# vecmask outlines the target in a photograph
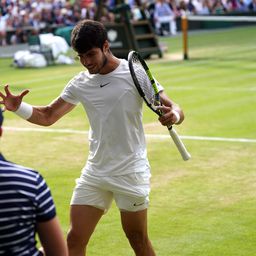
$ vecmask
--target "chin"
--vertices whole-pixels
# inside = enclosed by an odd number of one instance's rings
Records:
[[[91,74],[98,74],[99,72],[99,70],[97,69],[88,69],[87,67],[88,72]]]
[[[88,70],[89,73],[92,74],[98,74],[98,72]]]

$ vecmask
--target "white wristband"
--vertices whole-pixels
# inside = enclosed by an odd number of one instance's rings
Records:
[[[172,113],[175,115],[176,119],[175,124],[177,124],[180,120],[180,115],[176,110],[172,110]]]
[[[20,106],[19,107],[14,113],[21,117],[22,118],[27,120],[28,119],[32,116],[33,111],[33,107],[30,105],[24,102],[21,102]]]

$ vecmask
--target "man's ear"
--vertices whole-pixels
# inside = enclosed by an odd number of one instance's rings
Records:
[[[106,40],[103,45],[103,51],[105,54],[109,52],[109,50],[110,46],[108,41]]]

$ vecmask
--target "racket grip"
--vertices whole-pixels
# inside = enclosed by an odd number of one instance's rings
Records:
[[[187,150],[185,146],[181,140],[175,129],[171,126],[172,127],[168,127],[168,128],[170,135],[172,138],[182,157],[184,161],[186,161],[190,159],[191,157],[190,153]]]

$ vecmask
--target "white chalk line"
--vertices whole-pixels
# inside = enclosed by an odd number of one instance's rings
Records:
[[[5,130],[20,132],[36,132],[53,133],[57,133],[78,134],[83,134],[88,135],[88,131],[77,130],[71,129],[62,129],[42,128],[31,128],[11,127],[4,127]],[[180,135],[180,138],[184,140],[189,140],[208,141],[212,141],[233,142],[252,143],[256,143],[256,139],[240,138],[234,138],[216,137],[198,136],[194,136]],[[146,134],[146,138],[155,139],[159,139],[163,140],[170,139],[170,135],[156,134]]]

